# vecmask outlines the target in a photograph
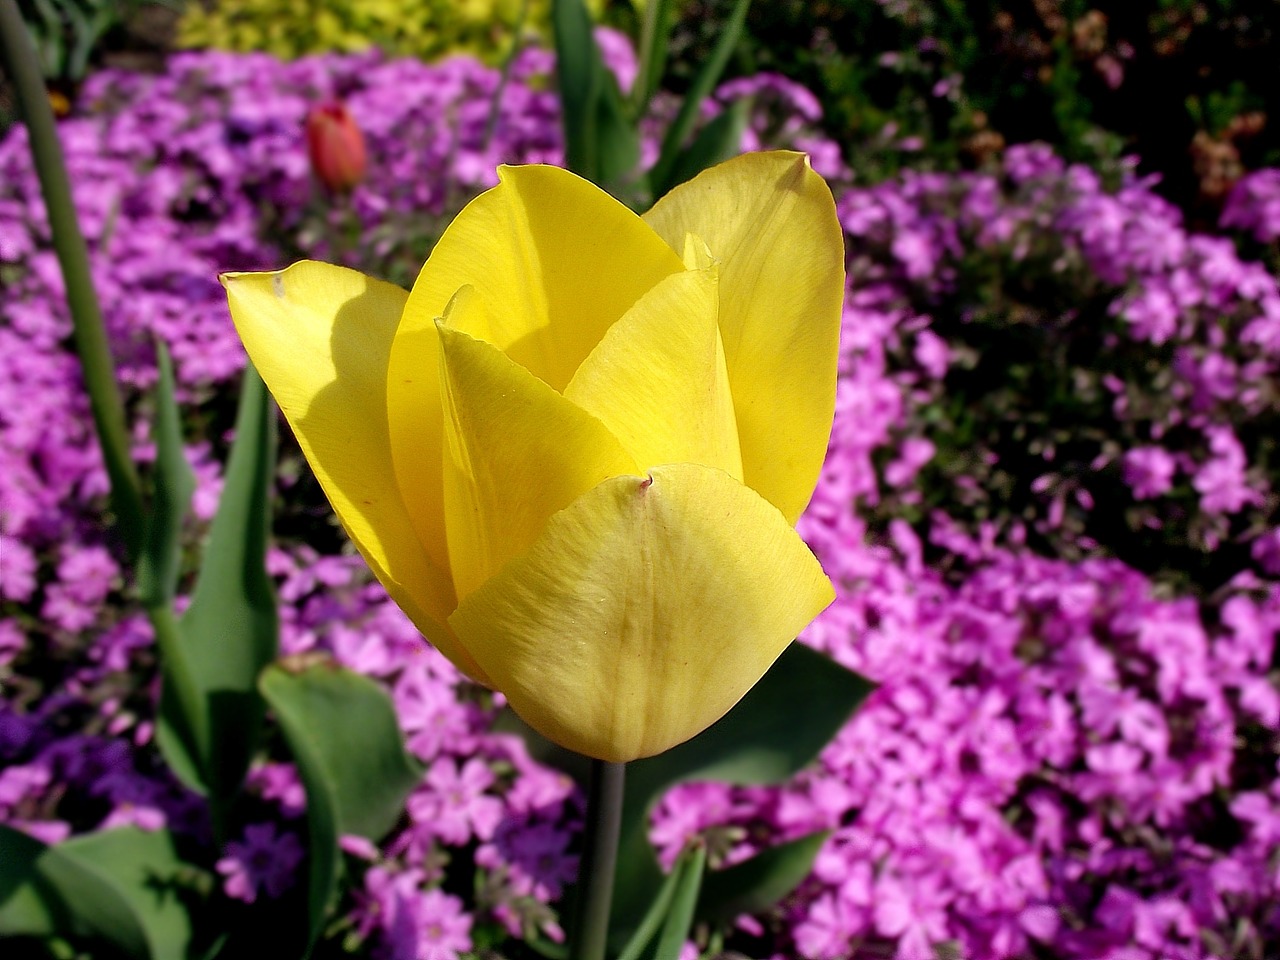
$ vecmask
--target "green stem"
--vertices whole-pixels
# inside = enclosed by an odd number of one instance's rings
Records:
[[[142,543],[144,511],[139,481],[131,456],[125,416],[101,312],[92,283],[87,248],[78,223],[52,111],[35,52],[15,0],[0,0],[0,54],[13,84],[19,109],[28,131],[30,147],[48,215],[54,246],[61,268],[72,321],[75,346],[82,365],[85,384],[109,479],[117,524],[130,560],[135,560]]]
[[[625,765],[593,760],[588,790],[584,847],[579,873],[576,908],[570,935],[568,960],[603,960],[608,936],[622,811]]]

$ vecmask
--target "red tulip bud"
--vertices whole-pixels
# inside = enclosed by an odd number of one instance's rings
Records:
[[[306,119],[306,131],[311,164],[319,180],[330,190],[337,193],[346,193],[363,179],[366,171],[366,152],[363,135],[351,114],[342,102],[335,100],[313,106]]]

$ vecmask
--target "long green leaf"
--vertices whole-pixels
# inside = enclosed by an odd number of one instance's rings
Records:
[[[700,114],[701,103],[715,88],[742,35],[750,0],[736,0],[711,56],[698,73],[686,94],[676,118],[665,135],[659,157],[650,174],[656,198],[673,185],[672,174],[687,140]]]
[[[698,919],[714,922],[728,922],[740,915],[765,911],[793,892],[811,871],[814,860],[831,833],[822,831],[766,849],[747,860],[721,870],[709,871],[705,879],[697,908]]]
[[[595,154],[597,116],[601,77],[595,67],[596,53],[590,18],[581,0],[553,0],[551,20],[554,34],[558,81],[564,130],[566,167],[594,181],[598,176],[598,161]]]
[[[183,706],[178,696],[162,696],[158,733],[167,758],[179,775],[198,773],[199,785],[208,791],[214,804],[215,827],[241,783],[260,736],[265,708],[257,689],[257,675],[275,657],[278,646],[278,614],[265,562],[269,515],[269,495],[274,464],[275,421],[266,389],[253,367],[247,366],[223,491],[204,554],[192,601],[176,628],[183,659],[200,690],[200,717],[178,716]],[[196,755],[188,756],[178,733],[184,726],[197,733]]]
[[[180,638],[171,609],[179,575],[182,525],[196,482],[184,455],[181,418],[175,399],[172,362],[165,344],[156,342],[159,379],[155,392],[155,421],[153,431],[157,456],[151,479],[152,494],[144,522],[144,530],[137,571],[139,593],[151,619],[159,656],[162,679],[162,716],[168,716],[169,722],[162,725],[161,746],[180,779],[198,789],[204,788],[198,761],[206,734],[203,692]]]
[[[273,664],[262,672],[259,688],[279,722],[306,789],[310,860],[308,888],[309,944],[318,935],[336,889],[339,839],[342,834],[357,834],[377,841],[400,817],[405,797],[421,777],[421,768],[406,754],[392,702],[386,692],[375,681],[326,661],[307,665]]]
[[[184,900],[191,895],[200,871],[179,858],[171,836],[165,831],[152,832],[126,827],[77,837],[51,847],[0,824],[0,936],[58,936],[95,941],[136,960],[182,960],[195,955],[193,922]]]
[[[638,120],[646,113],[648,105],[658,87],[665,68],[672,22],[673,0],[646,0],[639,47],[640,60],[637,74],[630,94],[631,116]]]
[[[687,847],[680,854],[667,875],[642,919],[631,934],[630,938],[618,955],[618,960],[639,960],[646,955],[646,950],[662,928],[677,890],[682,885],[684,872],[690,867],[693,851]]]
[[[153,432],[156,448],[156,457],[152,480],[152,494],[145,522],[143,542],[138,562],[137,577],[140,596],[144,605],[151,607],[171,605],[175,594],[179,570],[182,525],[195,487],[195,477],[184,455],[181,416],[175,398],[175,386],[172,362],[164,342],[156,342],[158,378],[155,394],[155,422]]]
[[[693,922],[706,864],[707,852],[705,845],[698,844],[693,849],[687,866],[680,877],[655,951],[655,960],[678,960],[684,944],[688,938]]]
[[[552,16],[565,142],[566,167],[602,186],[612,186],[624,181],[632,174],[639,158],[639,137],[627,116],[615,78],[605,67],[594,38],[592,22],[582,0],[552,0]]]

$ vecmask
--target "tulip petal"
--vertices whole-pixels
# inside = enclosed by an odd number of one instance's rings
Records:
[[[718,324],[717,276],[714,269],[690,270],[667,277],[644,295],[607,333],[577,371],[563,395],[603,421],[641,468],[662,463],[689,462],[718,467],[741,481],[742,466],[733,407]]]
[[[304,261],[276,273],[231,273],[222,275],[233,319],[250,357],[278,403],[344,528],[382,584],[430,641],[458,666],[482,683],[488,679],[457,641],[446,620],[456,604],[449,572],[432,560],[418,539],[395,479],[387,425],[386,370],[392,339],[407,295],[402,289],[342,267]]]
[[[765,672],[794,636],[835,597],[832,587],[811,553],[775,506],[719,470],[691,463],[654,467],[647,477],[619,476],[606,481],[551,518],[535,545],[462,602],[450,621],[460,639],[494,679],[518,714],[539,732],[571,750],[617,763],[659,753],[699,733],[729,710]]]
[[[444,571],[450,568],[446,539],[443,500],[444,414],[439,380],[440,362],[439,338],[434,319],[406,312],[397,327],[388,358],[386,403],[390,445],[398,487],[407,494],[404,499],[414,530],[434,564]]]
[[[508,560],[525,552],[540,535],[549,518],[606,478],[638,469],[630,456],[599,420],[582,410],[491,345],[438,322],[441,350],[441,387],[445,416],[444,500],[449,554],[457,596],[462,599],[499,571]],[[458,301],[448,320],[465,319],[467,301]]]
[[[720,262],[721,329],[736,413],[746,483],[778,507],[793,524],[811,497],[826,451],[833,416],[841,305],[844,290],[843,239],[830,190],[801,153],[774,152],[743,155],[712,168],[664,196],[643,219],[677,251],[685,250],[686,234],[697,234]]]
[[[610,325],[662,278],[683,268],[679,258],[635,213],[588,181],[559,168],[535,165],[499,168],[500,184],[469,203],[443,234],[415,283],[405,313],[419,324],[440,316],[458,288],[471,284],[489,309],[471,314],[476,325],[458,327],[475,338],[488,341],[557,390],[562,390]]]

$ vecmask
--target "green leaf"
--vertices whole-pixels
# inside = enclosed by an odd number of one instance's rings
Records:
[[[93,940],[136,960],[182,960],[195,955],[192,919],[185,903],[202,874],[178,857],[171,834],[126,827],[76,837],[52,847],[0,824],[0,936],[60,936]]]
[[[655,953],[655,960],[678,960],[683,946],[689,936],[706,866],[707,852],[704,845],[698,843],[692,850],[688,863],[678,880]]]
[[[596,56],[603,79],[603,91],[598,108],[597,128],[599,167],[599,184],[616,195],[626,192],[637,175],[640,156],[640,145],[638,132],[627,116],[622,95],[614,75],[603,64],[597,51]]]
[[[649,0],[644,5],[644,16],[639,46],[640,62],[630,97],[632,118],[640,118],[645,114],[650,101],[657,90],[664,71],[667,57],[669,36],[672,24],[673,0]]]
[[[175,595],[181,557],[180,548],[182,526],[195,486],[195,477],[184,455],[181,416],[174,395],[175,388],[172,362],[165,343],[157,341],[156,348],[159,379],[155,391],[156,414],[153,434],[156,445],[156,459],[152,479],[152,496],[145,522],[142,549],[138,558],[137,579],[142,602],[149,607],[171,604]]]
[[[679,855],[670,872],[666,876],[642,919],[631,934],[630,938],[619,954],[618,960],[640,960],[661,928],[668,913],[677,890],[682,884],[684,871],[689,868],[692,857],[692,850],[686,847]]]
[[[600,78],[595,68],[596,51],[589,14],[580,0],[553,0],[551,18],[555,42],[558,81],[564,128],[566,167],[594,181],[598,174],[595,154],[595,129]]]
[[[176,659],[197,690],[195,705],[184,703],[182,686],[167,684],[161,702],[158,735],[167,760],[183,779],[191,777],[212,796],[216,829],[227,805],[239,788],[260,737],[265,708],[256,686],[258,674],[275,657],[278,645],[278,611],[265,565],[271,480],[274,466],[275,420],[265,387],[252,366],[246,366],[233,443],[218,511],[214,519],[191,603],[176,627],[176,640],[161,649],[162,661]],[[166,680],[179,669],[176,664],[166,669]],[[192,744],[187,745],[182,730],[191,730]]]
[[[697,909],[698,919],[713,922],[728,922],[739,915],[759,913],[767,910],[794,891],[810,872],[815,858],[830,834],[824,830],[765,850],[749,859],[724,869],[709,872],[705,878]]]
[[[676,186],[691,179],[704,170],[741,152],[742,137],[747,125],[751,103],[750,98],[742,98],[735,101],[714,118],[701,130],[687,150],[680,152],[666,182],[651,181],[654,197],[660,197]]]
[[[43,842],[0,823],[0,936],[50,936],[61,930],[71,930],[71,920],[61,899],[38,870],[41,855],[49,848]],[[94,892],[99,895],[91,904],[90,909],[109,902],[120,908],[120,899],[113,889]],[[121,933],[121,938],[136,946],[145,942],[145,935],[135,926]],[[108,924],[114,912],[127,914],[127,910],[114,911],[108,907],[103,907]]]
[[[692,780],[725,782],[747,785],[781,783],[808,765],[845,724],[857,706],[873,688],[869,682],[823,654],[799,643],[792,643],[761,680],[723,719],[695,738],[663,754],[628,765],[613,914],[613,936],[625,937],[661,882],[661,872],[645,831],[652,804],[672,785]]]
[[[275,663],[261,673],[260,688],[280,725],[306,789],[310,857],[308,894],[309,944],[317,937],[336,889],[339,839],[342,834],[357,834],[376,841],[388,832],[401,815],[405,798],[423,773],[405,751],[394,708],[386,691],[373,680],[326,660]]]
[[[558,79],[564,128],[566,167],[602,186],[613,184],[632,175],[639,158],[639,140],[637,132],[627,118],[615,78],[605,66],[594,38],[592,21],[581,0],[553,0],[551,19],[555,40]]]
[[[676,118],[668,129],[657,161],[649,175],[657,198],[678,181],[673,181],[672,175],[686,142],[700,114],[701,103],[713,91],[742,35],[750,0],[737,0],[723,28],[719,39],[711,55],[698,73],[686,94]]]

